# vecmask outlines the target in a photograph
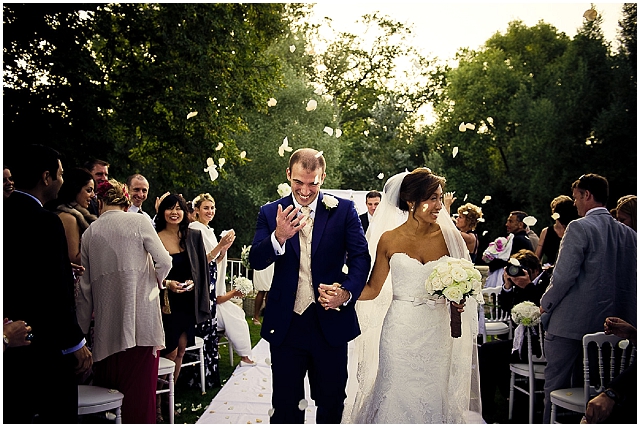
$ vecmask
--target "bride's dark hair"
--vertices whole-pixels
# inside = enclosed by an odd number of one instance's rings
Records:
[[[415,169],[404,178],[400,187],[398,207],[403,211],[409,211],[409,207],[407,202],[411,202],[418,203],[429,199],[440,185],[444,191],[446,178],[433,174],[429,168],[424,167]]]

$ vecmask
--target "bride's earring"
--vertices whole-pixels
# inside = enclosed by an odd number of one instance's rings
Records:
[[[413,212],[414,211],[414,207],[412,205],[410,208],[410,212]]]

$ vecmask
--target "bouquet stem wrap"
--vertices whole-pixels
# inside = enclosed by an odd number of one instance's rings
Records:
[[[457,338],[461,337],[462,332],[461,331],[461,312],[458,311],[458,308],[453,305],[453,301],[450,301],[450,319],[451,337]],[[461,304],[464,304],[465,300],[464,298],[461,302]]]

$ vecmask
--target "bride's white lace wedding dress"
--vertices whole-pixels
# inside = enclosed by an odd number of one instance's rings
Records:
[[[443,298],[435,299],[427,293],[424,283],[438,261],[430,261],[425,264],[403,253],[394,253],[390,260],[390,271],[393,293],[393,299],[385,317],[380,338],[379,366],[374,386],[370,394],[364,397],[361,410],[355,412],[351,421],[355,423],[465,423],[471,400],[479,396],[470,396],[472,379],[477,373],[477,365],[474,360],[477,329],[477,314],[476,303],[473,298],[468,298],[462,318],[463,335],[459,338],[451,338],[449,319],[449,306]]]

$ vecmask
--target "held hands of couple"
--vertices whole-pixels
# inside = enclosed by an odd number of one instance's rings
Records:
[[[181,293],[191,291],[193,288],[192,284],[194,284],[193,280],[186,280],[183,285],[179,282],[174,280],[165,280],[164,285],[171,291],[175,293]]]
[[[343,288],[339,283],[330,284],[319,284],[319,294],[318,301],[326,310],[335,309],[339,311],[341,306],[350,299],[350,293]]]
[[[300,209],[290,205],[283,210],[282,205],[278,205],[278,211],[276,217],[276,223],[275,236],[278,242],[282,245],[302,229],[306,224],[306,222],[302,221],[302,216],[297,215]]]

